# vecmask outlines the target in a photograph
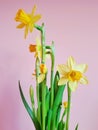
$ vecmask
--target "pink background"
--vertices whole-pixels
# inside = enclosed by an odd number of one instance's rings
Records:
[[[55,42],[55,51],[56,61],[55,65],[65,63],[68,57],[68,56],[72,55],[79,63],[87,63],[89,67],[86,75],[89,80],[89,85],[85,86],[79,84],[77,91],[72,94],[72,105],[70,121],[71,121],[70,126],[70,130],[74,130],[75,125],[79,122],[79,130],[98,130],[98,75],[97,77],[98,69],[98,57],[97,59],[98,53],[98,0],[68,0],[70,1],[64,0],[0,0],[0,130],[35,130],[31,120],[28,115],[22,103],[19,92],[18,85],[18,80],[20,80],[27,100],[29,101],[29,88],[30,84],[33,84],[32,76],[31,76],[34,69],[34,60],[33,55],[29,53],[28,48],[30,42],[35,43],[35,37],[39,35],[38,31],[35,30],[33,34],[29,34],[26,40],[24,40],[24,33],[23,29],[21,30],[16,29],[17,24],[14,20],[15,15],[18,9],[22,8],[28,12],[30,12],[34,4],[36,4],[38,8],[37,9],[37,13],[41,13],[43,16],[42,20],[38,23],[41,24],[44,20],[46,29],[46,42],[50,44],[53,39]]]

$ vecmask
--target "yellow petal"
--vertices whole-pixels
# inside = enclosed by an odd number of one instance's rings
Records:
[[[86,72],[87,68],[88,68],[87,64],[81,64],[77,65],[73,65],[72,69],[78,71],[80,71],[82,73]]]
[[[73,68],[71,67],[76,64],[74,59],[71,55],[68,59],[67,64],[69,68]]]
[[[38,77],[38,83],[41,83],[45,78],[45,74],[40,74]]]
[[[88,84],[88,81],[86,77],[84,76],[80,79],[80,83],[83,84]]]
[[[32,32],[34,28],[34,24],[29,24],[29,28],[30,32]]]
[[[41,45],[41,41],[39,37],[37,37],[36,40],[37,46]]]
[[[22,28],[26,25],[23,23],[22,23],[18,25],[17,28]]]
[[[34,16],[32,20],[33,23],[37,22],[40,18],[41,20],[41,15],[39,13],[38,15]]]
[[[32,14],[31,12],[32,17],[33,17],[36,10],[36,6],[35,4],[32,10]]]
[[[64,75],[70,71],[70,70],[67,65],[61,64],[63,65],[59,65],[58,64],[57,69],[61,75]]]
[[[41,39],[37,37],[36,40],[36,51],[34,57],[38,57],[41,58],[42,56],[42,48],[40,40]]]
[[[69,86],[71,90],[71,91],[75,91],[76,90],[78,86],[78,82],[77,81],[71,82],[73,81],[69,81]]]
[[[28,34],[28,26],[26,26],[25,29],[25,36],[24,37],[26,38]]]
[[[66,77],[62,77],[62,79],[61,77],[58,83],[58,85],[65,85],[66,84],[68,80],[66,79],[64,78]]]

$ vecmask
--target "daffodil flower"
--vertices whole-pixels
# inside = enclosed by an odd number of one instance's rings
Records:
[[[16,22],[20,22],[20,23],[17,27],[17,28],[21,28],[20,29],[25,27],[25,39],[28,34],[28,31],[32,32],[34,28],[34,24],[41,18],[41,15],[40,14],[34,15],[34,14],[36,10],[36,6],[34,6],[32,10],[31,14],[27,14],[23,9],[19,9],[17,13],[15,18]]]
[[[45,79],[45,75],[47,72],[47,68],[45,64],[40,64],[40,75],[38,77],[38,83],[40,83]]]
[[[35,53],[34,57],[38,57],[38,58],[42,57],[42,48],[41,43],[39,38],[37,38],[36,41],[36,45],[34,44],[30,44],[29,49],[30,52],[33,53],[31,52]]]
[[[64,102],[63,102],[61,106],[65,109],[68,107],[68,102],[66,101]]]
[[[45,79],[45,75],[47,72],[47,68],[45,64],[40,64],[39,69],[39,70],[38,83],[40,83]],[[36,69],[32,75],[35,76],[36,76]]]
[[[71,55],[68,59],[67,63],[65,64],[59,65],[58,64],[57,69],[61,75],[61,77],[58,83],[58,85],[63,85],[68,83],[71,90],[74,91],[75,91],[78,86],[79,81],[81,84],[87,84],[88,82],[87,78],[83,75],[86,71],[88,66],[85,64],[78,64],[80,65],[76,64],[76,63],[73,57]]]

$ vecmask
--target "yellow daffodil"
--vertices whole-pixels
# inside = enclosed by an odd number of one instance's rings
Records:
[[[38,83],[40,83],[45,79],[45,75],[47,72],[47,68],[45,64],[41,64],[40,67],[40,75],[38,77]]]
[[[40,67],[40,72],[44,74],[47,72],[47,68],[45,64],[41,64]]]
[[[47,72],[47,68],[45,64],[40,64],[39,69],[39,73],[40,73],[38,77],[38,83],[40,83],[45,79],[45,75]],[[35,76],[36,76],[36,69],[32,75]]]
[[[62,103],[62,107],[66,109],[68,106],[68,101],[67,103],[66,101]]]
[[[41,43],[39,38],[37,38],[36,41],[36,45],[30,44],[29,49],[29,50],[32,54],[33,51],[35,53],[35,57],[39,57],[39,59],[42,55],[42,48]]]
[[[29,14],[25,13],[25,11],[21,9],[19,9],[17,13],[15,18],[16,22],[20,22],[20,23],[17,27],[17,28],[21,28],[20,29],[25,27],[25,39],[28,34],[28,30],[30,30],[30,32],[32,32],[34,27],[34,25],[41,17],[41,15],[40,14],[34,15],[34,14],[36,10],[36,6],[34,6],[32,10],[31,14]]]
[[[67,84],[68,81],[69,85],[69,86],[72,91],[75,91],[78,86],[79,81],[81,84],[87,84],[88,82],[87,78],[82,74],[85,73],[87,69],[88,66],[85,64],[81,64],[77,65],[73,57],[70,56],[68,59],[67,63],[62,65],[58,65],[57,69],[61,75],[61,77],[58,83],[58,85],[62,85]]]

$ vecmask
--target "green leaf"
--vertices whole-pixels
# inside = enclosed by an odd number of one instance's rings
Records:
[[[50,91],[47,91],[45,103],[46,102],[45,104],[46,106],[46,116],[48,111],[49,111],[50,103]]]
[[[22,100],[25,107],[33,122],[36,129],[37,130],[41,130],[40,124],[39,123],[37,119],[34,114],[34,113],[29,106],[25,98],[21,88],[20,81],[19,84],[19,89]]]
[[[42,102],[39,101],[38,103],[37,114],[37,118],[40,124],[41,124],[42,118]],[[39,109],[38,110],[38,108],[39,108]]]
[[[47,122],[46,126],[46,130],[51,130],[51,120],[52,116],[52,112],[51,108],[48,112],[47,117],[47,119],[46,124]]]
[[[32,107],[32,111],[33,111],[35,115],[36,111],[35,113],[35,108],[34,95],[34,90],[32,86],[30,86],[29,91],[31,103]]]
[[[54,82],[54,99],[56,95],[58,90],[58,82],[60,78],[59,72],[57,71],[55,75]]]
[[[59,123],[61,111],[61,107],[59,107],[57,111],[56,122],[56,128],[57,128]]]
[[[75,130],[78,130],[78,125],[77,123]]]
[[[64,130],[64,124],[63,120],[61,120],[58,125],[58,126],[57,130]]]
[[[60,106],[60,105],[62,102],[63,93],[65,88],[65,85],[61,85],[63,86],[58,86],[58,89],[55,99],[53,106],[53,111],[51,125],[52,123],[52,129],[54,130],[56,125],[55,122],[56,121],[57,111]]]
[[[42,81],[39,85],[39,99],[42,103],[42,89],[43,83]],[[49,86],[45,86],[46,90],[46,94],[49,92],[48,87]]]
[[[58,89],[55,99],[53,106],[53,110],[55,110],[56,108],[56,111],[58,107],[62,102],[63,93],[65,88],[65,85],[61,85],[63,86],[58,86]]]
[[[39,86],[39,99],[42,103],[42,83],[40,83]]]

